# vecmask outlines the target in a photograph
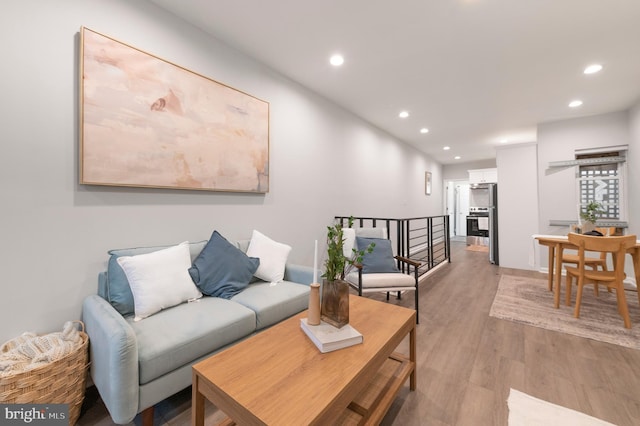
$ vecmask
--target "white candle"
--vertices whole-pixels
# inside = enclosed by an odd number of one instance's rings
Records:
[[[313,283],[317,283],[317,261],[318,251],[317,240],[315,240],[314,259],[313,279]]]

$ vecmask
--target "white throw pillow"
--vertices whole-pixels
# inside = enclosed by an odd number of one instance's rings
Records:
[[[351,259],[353,256],[353,249],[357,247],[355,246],[356,238],[356,232],[354,228],[343,228],[343,254],[347,259]]]
[[[256,257],[260,259],[260,265],[253,275],[267,282],[278,282],[283,281],[286,262],[292,247],[272,240],[258,231],[254,229],[246,254],[250,257]]]
[[[184,242],[179,245],[149,253],[132,256],[122,256],[117,259],[118,264],[122,267],[130,286],[133,295],[135,316],[134,320],[138,321],[162,310],[189,300],[202,297],[202,293],[197,289],[188,272],[191,265],[191,261],[188,242]]]

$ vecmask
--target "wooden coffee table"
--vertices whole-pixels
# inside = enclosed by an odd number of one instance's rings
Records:
[[[300,328],[300,319],[306,317],[306,311],[284,321],[193,366],[192,409],[192,421],[194,425],[203,425],[205,397],[229,417],[223,424],[260,425],[357,424],[376,424],[381,421],[400,389],[410,376],[410,390],[416,389],[415,363],[416,359],[415,310],[350,295],[350,324],[364,335],[364,343],[335,351],[322,354]],[[393,352],[409,334],[409,357]]]

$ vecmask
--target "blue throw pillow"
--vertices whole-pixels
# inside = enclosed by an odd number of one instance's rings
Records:
[[[376,243],[371,253],[364,252],[362,263],[363,266],[362,273],[396,273],[400,272],[396,265],[390,240],[379,238],[372,238],[356,237],[356,245],[358,250],[366,250],[371,243]]]
[[[125,273],[117,262],[117,258],[121,256],[119,255],[111,253],[108,263],[107,274],[107,299],[116,310],[123,316],[133,314],[134,312],[134,302],[132,293]]]
[[[247,287],[259,265],[259,259],[249,257],[239,249],[230,243],[215,230],[210,239],[189,270],[189,274],[202,293],[211,296],[229,299]]]

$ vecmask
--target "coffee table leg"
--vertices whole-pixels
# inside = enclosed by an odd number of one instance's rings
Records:
[[[413,362],[414,368],[410,376],[410,390],[415,391],[417,383],[416,371],[417,367],[416,358],[416,334],[415,321],[409,335],[410,339],[410,343],[409,354],[411,362]]]
[[[192,386],[192,426],[204,426],[204,396],[200,393],[198,388],[199,384],[199,378],[196,373],[193,373]]]

